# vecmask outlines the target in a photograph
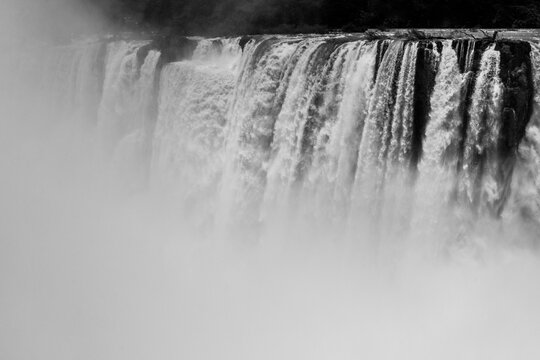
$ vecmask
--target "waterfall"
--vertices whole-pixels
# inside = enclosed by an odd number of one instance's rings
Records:
[[[464,76],[460,73],[457,54],[452,48],[450,41],[446,41],[443,46],[440,63],[431,100],[431,110],[429,122],[426,131],[424,146],[424,155],[420,164],[420,181],[425,180],[427,186],[429,182],[433,182],[436,186],[444,184],[442,188],[442,195],[446,194],[446,198],[451,192],[452,184],[456,179],[459,156],[460,136],[462,131],[463,121],[459,109],[462,100],[462,89],[464,82]]]
[[[316,139],[314,151],[314,157],[311,168],[307,177],[307,185],[303,198],[307,201],[311,200],[313,208],[321,214],[318,219],[325,218],[338,221],[343,218],[348,209],[351,189],[358,159],[358,150],[370,99],[372,85],[371,80],[374,76],[376,55],[376,44],[361,41],[346,44],[340,54],[345,59],[340,72],[334,74],[333,82],[336,83],[336,93],[329,99],[332,106],[336,107],[334,116],[326,120]]]
[[[228,112],[228,121],[225,131],[226,137],[223,181],[220,186],[221,201],[220,222],[229,222],[232,213],[236,213],[236,218],[257,221],[260,203],[265,185],[265,168],[273,136],[276,117],[280,110],[295,66],[306,48],[298,45],[297,39],[282,41],[273,38],[249,43],[245,49],[237,82]]]
[[[423,148],[423,156],[420,162],[416,196],[416,223],[424,222],[436,227],[449,218],[445,210],[451,204],[458,179],[458,166],[460,159],[460,149],[462,129],[464,125],[460,105],[463,101],[463,88],[467,85],[466,76],[460,72],[458,55],[452,47],[451,41],[445,41],[442,48],[439,66],[431,99],[431,110],[426,130]]]
[[[474,61],[476,46],[476,41],[469,39],[460,39],[455,42],[455,50],[457,57],[458,64],[462,73],[467,73],[473,70]]]
[[[41,73],[41,78],[38,85],[40,89],[47,96],[42,99],[45,113],[50,114],[65,126],[82,127],[88,132],[97,121],[97,107],[101,99],[101,75],[103,64],[103,44],[96,42],[85,43],[59,47],[49,50],[45,55],[45,64],[50,64],[45,71]]]
[[[195,44],[191,52],[175,58],[174,51],[155,41],[115,41],[58,49],[47,81],[57,87],[55,102],[72,108],[62,116],[95,126],[99,156],[122,175],[129,189],[141,189],[149,176],[149,187],[177,195],[179,200],[200,217],[201,223],[215,223],[221,229],[252,228],[254,236],[278,223],[284,231],[303,221],[315,229],[330,229],[328,237],[387,237],[404,236],[421,221],[434,231],[452,233],[454,224],[444,230],[438,225],[468,222],[477,217],[499,219],[504,208],[516,215],[525,208],[537,223],[537,168],[537,110],[528,124],[527,72],[538,78],[539,45],[532,43],[466,39],[420,40],[387,39],[373,40],[346,35],[320,36],[270,36],[184,40]],[[520,126],[526,129],[521,140]],[[507,129],[519,129],[508,135]]]
[[[103,95],[99,110],[99,126],[104,146],[107,152],[113,152],[122,140],[143,130],[152,93],[155,70],[160,54],[151,50],[143,61],[139,58],[138,52],[147,42],[126,42],[122,41],[110,44],[107,49],[105,75]]]
[[[407,45],[403,58],[397,86],[396,102],[392,116],[391,137],[389,151],[388,155],[389,167],[393,168],[394,166],[408,167],[413,144],[412,143],[413,119],[413,106],[416,66],[418,50],[418,43],[413,43]]]
[[[512,211],[523,216],[537,226],[540,215],[540,92],[536,91],[533,102],[533,110],[530,122],[526,129],[525,137],[519,147],[517,166],[512,187],[513,200]],[[532,44],[531,59],[533,67],[533,76],[534,84],[536,89],[540,88],[540,44]]]
[[[484,52],[481,61],[481,65],[474,89],[470,111],[470,119],[467,130],[465,142],[464,156],[460,190],[465,194],[466,200],[472,203],[480,202],[486,206],[493,205],[501,196],[501,184],[497,182],[497,151],[501,125],[502,95],[502,85],[499,77],[500,53],[491,47]]]
[[[120,41],[109,44],[107,48],[105,74],[103,88],[103,95],[99,106],[98,123],[98,140],[102,156],[111,160],[129,183],[129,187],[137,188],[145,180],[149,159],[148,146],[153,136],[153,121],[152,108],[155,94],[154,89],[156,70],[161,53],[155,50],[149,50],[145,55],[144,48],[149,42],[139,41],[132,42]]]
[[[385,174],[387,154],[391,138],[392,118],[396,97],[396,82],[399,74],[405,43],[398,41],[390,44],[381,62],[375,83],[361,142],[358,165],[356,176],[355,193],[362,194],[370,197],[380,191]]]
[[[198,199],[199,207],[203,207],[204,199],[211,201],[217,194],[217,185],[222,176],[224,159],[223,150],[227,120],[227,109],[233,95],[237,71],[231,65],[240,60],[240,52],[213,53],[208,59],[201,53],[208,50],[206,42],[202,42],[203,46],[198,47],[195,61],[181,61],[166,65],[161,72],[158,115],[155,131],[153,137],[153,154],[151,175],[153,187],[166,187],[172,192],[178,194],[183,201]]]
[[[311,131],[316,132],[324,119],[314,112],[324,107],[324,96],[321,92],[322,83],[334,64],[334,45],[318,41],[314,41],[304,45],[306,49],[299,58],[292,74],[282,107],[276,119],[269,161],[265,193],[265,207],[272,207],[276,203],[278,208],[288,205],[287,203],[294,196],[292,192],[294,185],[302,182],[304,169],[307,165],[301,162],[308,161],[306,153],[312,139]],[[313,102],[319,102],[317,109]],[[326,61],[330,55],[330,61]]]

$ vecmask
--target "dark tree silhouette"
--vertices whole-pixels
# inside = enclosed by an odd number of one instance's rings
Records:
[[[292,32],[341,30],[348,31],[359,31],[367,28],[416,27],[436,28],[441,27],[482,27],[487,28],[540,27],[540,0],[346,0],[86,0],[101,8],[114,25],[125,26],[134,25],[155,28],[173,28],[177,31],[188,34],[217,35],[271,32]]]

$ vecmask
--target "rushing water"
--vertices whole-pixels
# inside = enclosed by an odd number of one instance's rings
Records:
[[[248,237],[259,239],[261,229],[276,223],[312,222],[314,227],[336,227],[333,237],[364,233],[376,238],[381,231],[398,231],[403,237],[418,218],[441,218],[466,216],[468,223],[485,218],[503,223],[507,217],[519,221],[539,221],[533,216],[524,217],[517,214],[536,210],[537,196],[524,196],[536,189],[535,128],[537,112],[524,116],[527,129],[514,130],[521,125],[504,124],[503,113],[530,113],[529,106],[536,106],[535,87],[511,76],[501,77],[500,71],[537,74],[537,44],[520,41],[492,43],[470,40],[416,41],[394,40],[365,40],[348,37],[261,37],[254,39],[199,39],[191,56],[176,62],[160,61],[162,50],[148,41],[118,41],[59,49],[53,58],[56,68],[68,71],[58,75],[66,85],[48,77],[46,82],[59,87],[52,92],[67,112],[84,111],[87,124],[89,115],[94,113],[95,146],[100,158],[121,174],[126,187],[164,189],[196,207],[205,221],[230,229],[240,224],[256,229]],[[521,134],[514,144],[503,143],[508,127]],[[506,100],[515,94],[532,100],[519,102]],[[102,89],[97,90],[96,79],[102,78]],[[500,51],[505,51],[504,66]]]

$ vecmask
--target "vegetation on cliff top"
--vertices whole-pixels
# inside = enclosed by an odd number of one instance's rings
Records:
[[[368,28],[424,27],[431,28],[449,27],[526,28],[540,27],[540,2],[536,0],[338,0],[89,0],[97,7],[115,24],[123,27],[142,26],[150,28],[171,28],[187,34],[216,35],[309,32],[321,32],[334,30],[359,31]]]
[[[219,36],[272,33],[320,33],[332,31],[359,32],[369,28],[381,29],[388,28],[540,28],[540,0],[324,0],[46,0],[11,1],[11,11],[3,17],[14,19],[34,34],[61,39],[69,38],[81,33],[128,31],[156,31],[163,34],[171,33],[186,35]]]

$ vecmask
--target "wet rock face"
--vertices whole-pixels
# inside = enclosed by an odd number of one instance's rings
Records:
[[[256,38],[253,36],[244,36],[240,38],[239,45],[242,50],[243,51],[248,42]]]
[[[501,115],[501,128],[498,148],[499,166],[497,176],[497,180],[502,186],[503,195],[500,201],[494,204],[494,211],[497,216],[501,214],[510,195],[513,175],[518,147],[525,134],[526,127],[531,117],[534,93],[534,85],[532,77],[532,67],[530,55],[531,48],[529,43],[520,41],[498,41],[495,48],[500,52],[501,59],[500,66],[500,78],[504,86]]]
[[[388,48],[389,44],[388,42],[384,41],[378,41],[377,44],[377,55],[376,59],[375,66],[374,76],[372,81],[374,82],[376,81],[377,73],[378,73],[381,62]]]
[[[435,51],[441,51],[442,43],[438,42],[434,43],[429,41],[427,42],[420,42],[418,52],[416,67],[415,89],[414,96],[414,111],[413,134],[413,143],[411,159],[411,166],[416,167],[422,155],[422,141],[425,131],[426,125],[428,121],[430,110],[430,99],[435,83],[435,78],[437,70]]]
[[[452,41],[452,47],[456,53],[458,59],[458,63],[461,73],[464,73],[471,70],[470,66],[474,63],[474,57],[476,45],[476,41],[473,39],[457,39]]]
[[[534,86],[532,78],[532,68],[530,54],[531,49],[529,43],[518,41],[502,41],[497,43],[496,49],[500,51],[501,57],[500,77],[504,85],[502,120],[501,156],[503,159],[513,154],[524,135],[527,124],[531,116],[534,91]]]
[[[191,58],[197,46],[198,42],[199,41],[182,36],[169,35],[171,36],[156,37],[151,45],[152,48],[161,50],[162,55],[161,59],[163,63],[167,63],[179,61]]]

